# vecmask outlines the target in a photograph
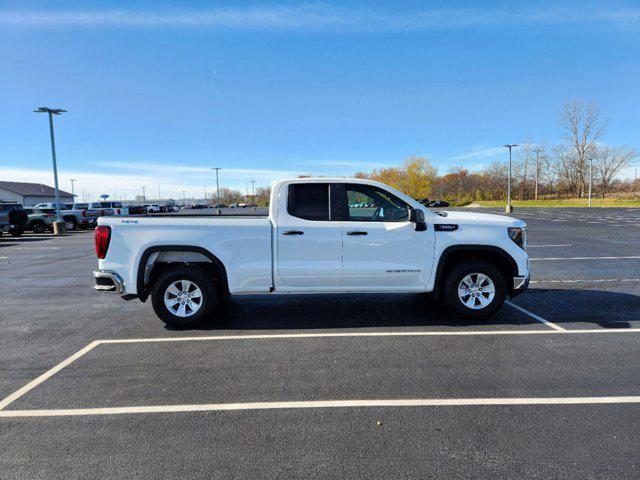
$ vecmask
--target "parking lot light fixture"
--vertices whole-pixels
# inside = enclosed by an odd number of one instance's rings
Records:
[[[56,222],[63,222],[62,216],[60,210],[60,199],[58,183],[57,166],[54,132],[53,121],[53,115],[60,115],[67,112],[66,110],[57,108],[52,109],[47,107],[40,107],[33,112],[37,113],[47,113],[49,118],[50,134],[51,145],[53,165],[56,209]]]
[[[512,148],[519,146],[516,144],[506,144],[502,146],[509,149],[509,162],[508,175],[507,196],[508,196],[507,200],[506,213],[512,213],[513,209],[511,202],[511,197],[512,163]]]
[[[211,169],[216,171],[216,179],[217,199],[217,204],[220,205],[220,198],[219,179],[219,170],[223,169],[220,167],[215,167]]]

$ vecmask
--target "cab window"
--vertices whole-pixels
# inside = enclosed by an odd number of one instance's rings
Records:
[[[409,205],[390,193],[380,188],[374,186],[357,184],[345,184],[346,202],[347,204],[345,210],[347,214],[345,220],[351,221],[370,222],[401,222],[408,221],[409,217]]]
[[[288,194],[288,213],[293,216],[307,220],[326,221],[331,219],[330,204],[330,184],[326,183],[299,183],[289,185]]]

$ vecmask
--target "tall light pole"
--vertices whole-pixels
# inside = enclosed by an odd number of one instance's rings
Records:
[[[536,161],[535,182],[535,186],[534,199],[538,201],[538,195],[539,173],[539,155],[542,150],[542,148],[538,146],[534,151],[536,152]]]
[[[204,199],[206,203],[207,197],[207,191],[206,187],[207,188],[205,184],[204,187]]]
[[[76,179],[70,179],[72,192],[73,200],[74,204],[75,202],[75,197],[74,182],[76,182]]]
[[[508,182],[508,196],[506,209],[506,213],[510,213],[514,210],[511,204],[511,190],[512,168],[512,148],[519,146],[516,144],[506,144],[502,146],[509,149],[509,159]]]
[[[252,185],[252,196],[255,197],[255,185],[256,181],[254,180],[250,181],[250,182]]]
[[[186,191],[183,190],[182,192],[183,196],[183,206],[186,206],[186,195],[185,197]]]
[[[215,167],[211,169],[216,171],[216,179],[217,199],[217,204],[220,205],[220,199],[219,180],[219,170],[223,169],[220,167]]]
[[[60,200],[58,183],[57,166],[54,134],[53,119],[53,115],[60,115],[67,112],[66,110],[56,108],[52,109],[47,107],[40,107],[33,112],[37,113],[48,113],[49,119],[50,133],[52,156],[53,164],[56,210],[56,217],[57,222],[63,222],[62,216],[60,210]]]
[[[146,186],[142,186],[141,188],[143,193],[143,201],[146,201],[146,188],[147,188]]]

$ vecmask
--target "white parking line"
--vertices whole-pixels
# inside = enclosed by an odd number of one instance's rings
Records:
[[[16,410],[0,411],[0,417],[37,417],[128,414],[221,411],[307,409],[349,408],[394,407],[427,407],[450,406],[502,406],[525,405],[579,405],[602,404],[635,404],[640,403],[640,396],[604,396],[600,397],[538,397],[488,398],[378,399],[333,400],[289,401],[207,404],[161,405],[68,409],[30,410]]]
[[[530,248],[543,247],[570,247],[573,245],[571,244],[548,244],[532,245],[530,244],[526,247]]]
[[[509,301],[505,301],[505,304],[538,321],[552,328],[557,331],[565,332],[566,330],[558,325],[547,320]]]
[[[4,399],[0,403],[0,416],[7,416],[5,408],[37,386],[99,345],[104,344],[151,343],[196,341],[260,340],[312,338],[352,337],[376,337],[459,336],[488,336],[511,335],[535,335],[610,334],[623,334],[640,333],[640,328],[609,328],[566,330],[514,304],[506,302],[510,305],[535,319],[552,327],[552,330],[505,330],[483,331],[450,331],[384,332],[357,332],[274,334],[226,335],[210,336],[182,337],[141,338],[133,339],[117,339],[97,340],[92,342]]]
[[[625,279],[585,279],[563,280],[536,280],[530,281],[530,284],[536,284],[543,283],[541,284],[550,283],[594,283],[617,282],[640,282],[640,278],[629,278]]]
[[[8,396],[0,402],[0,411],[8,405],[16,400],[67,366],[97,346],[100,342],[94,341],[52,368],[30,382],[15,392]]]
[[[640,256],[608,256],[594,257],[588,256],[590,257],[547,257],[531,258],[530,261],[542,261],[565,260],[606,260],[629,259],[640,259]]]

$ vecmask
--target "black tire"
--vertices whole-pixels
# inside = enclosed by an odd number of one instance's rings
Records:
[[[39,222],[35,222],[31,225],[31,229],[33,233],[43,233],[45,232],[47,228],[44,222],[43,222],[37,221]]]
[[[151,295],[152,303],[155,313],[162,321],[168,325],[179,328],[186,328],[194,326],[211,317],[217,309],[219,305],[218,294],[215,280],[208,271],[196,266],[188,266],[183,265],[171,267],[161,274],[155,283]],[[197,286],[200,290],[202,294],[202,301],[200,306],[195,313],[185,317],[181,317],[168,308],[165,304],[165,292],[175,281],[187,280]]]
[[[22,226],[18,226],[9,230],[10,235],[13,237],[17,237],[21,236],[24,232],[24,228]]]
[[[507,293],[506,283],[503,275],[497,267],[490,263],[482,260],[463,260],[452,267],[446,274],[442,287],[442,298],[445,305],[451,312],[463,316],[473,318],[482,318],[495,314],[502,306],[505,300]],[[471,296],[459,297],[458,289],[463,279],[471,274],[473,279],[476,272],[487,276],[493,284],[495,292],[493,297],[485,307],[481,305],[480,299],[473,300]],[[474,290],[475,294],[486,299],[491,295],[486,292],[486,285],[483,294],[482,291]],[[472,308],[464,303],[462,298],[476,305],[476,308]]]

